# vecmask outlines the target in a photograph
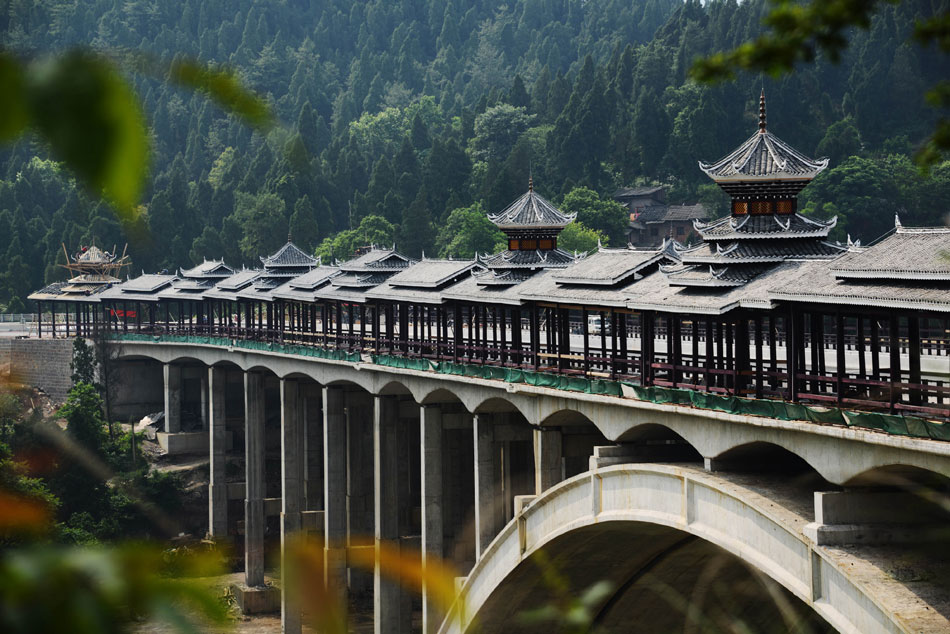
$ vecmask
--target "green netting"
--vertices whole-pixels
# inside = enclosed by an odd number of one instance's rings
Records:
[[[385,355],[373,355],[373,363],[387,367],[437,372],[442,374],[499,380],[584,393],[623,396],[623,386],[627,386],[638,400],[667,404],[688,405],[703,409],[767,417],[782,420],[807,421],[824,424],[833,424],[880,430],[890,434],[950,441],[950,424],[911,417],[879,413],[844,411],[836,408],[810,407],[797,403],[760,399],[749,399],[674,388],[646,387],[631,383],[569,376],[484,365],[443,362],[435,363],[428,360]],[[138,333],[117,333],[112,337],[128,341],[164,341],[231,346],[252,350],[277,351],[283,353],[324,359],[357,362],[362,359],[359,353],[292,344],[281,344],[200,336],[170,335],[150,335]]]
[[[372,360],[376,364],[388,367],[426,371],[434,369],[434,364],[428,360],[424,359],[417,359],[385,355],[373,355]]]

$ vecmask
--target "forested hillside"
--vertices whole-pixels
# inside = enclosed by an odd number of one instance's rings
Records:
[[[754,131],[761,79],[749,76],[718,86],[696,85],[687,76],[693,58],[737,45],[758,33],[767,2],[652,0],[402,0],[180,0],[10,0],[0,10],[0,45],[27,58],[83,44],[108,51],[139,50],[166,62],[179,55],[235,68],[246,84],[267,97],[282,125],[263,137],[201,96],[151,78],[130,73],[149,117],[153,149],[150,184],[137,219],[123,222],[104,204],[83,192],[35,140],[24,140],[0,153],[0,294],[0,305],[16,313],[31,290],[62,275],[62,241],[71,248],[93,240],[108,247],[128,241],[135,272],[173,269],[207,257],[250,266],[283,243],[289,232],[296,243],[325,255],[346,256],[356,244],[396,241],[403,252],[464,256],[493,248],[497,237],[483,213],[498,210],[526,188],[529,172],[541,193],[581,212],[581,221],[616,245],[624,228],[607,201],[616,187],[656,182],[669,184],[672,201],[701,200],[717,207],[723,199],[697,168],[695,161],[719,158]],[[856,32],[845,58],[836,66],[821,60],[777,82],[765,81],[770,129],[803,152],[831,156],[832,166],[804,195],[810,214],[840,213],[839,233],[870,240],[892,226],[898,210],[906,224],[941,224],[950,198],[950,165],[939,165],[925,179],[908,157],[932,128],[935,115],[923,102],[924,89],[947,75],[946,56],[908,41],[915,18],[950,10],[950,0],[907,0],[883,6],[869,30]],[[581,244],[597,235],[574,227],[571,238]]]

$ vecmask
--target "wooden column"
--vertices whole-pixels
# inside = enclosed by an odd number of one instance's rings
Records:
[[[901,400],[901,391],[900,384],[902,381],[900,359],[899,322],[899,318],[894,310],[888,315],[889,329],[889,333],[890,399],[891,410],[894,411],[894,405]]]
[[[916,314],[907,316],[908,326],[908,334],[909,374],[908,382],[917,385],[921,384],[921,361],[920,356],[922,343],[920,335],[919,318]],[[918,405],[922,405],[922,391],[918,388],[911,388],[910,393],[910,400],[911,404]]]
[[[799,362],[800,358],[799,351],[803,346],[802,331],[802,316],[795,307],[791,306],[788,314],[786,333],[786,354],[788,401],[798,401],[799,383],[797,376],[800,371]]]
[[[844,380],[846,376],[846,356],[844,330],[845,320],[840,310],[835,313],[836,360],[836,400],[839,407],[842,405],[845,388]]]

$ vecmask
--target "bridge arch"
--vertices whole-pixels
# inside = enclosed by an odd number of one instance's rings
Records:
[[[868,564],[857,555],[826,550],[803,536],[804,518],[795,511],[721,477],[694,469],[665,465],[618,465],[585,473],[565,481],[545,492],[503,529],[471,571],[464,584],[465,608],[462,618],[445,620],[441,632],[463,632],[475,621],[491,621],[490,611],[501,591],[509,603],[517,596],[505,582],[518,577],[531,554],[569,539],[572,534],[588,537],[614,525],[631,527],[665,539],[677,533],[704,541],[734,556],[796,597],[835,629],[845,632],[943,631],[950,623],[945,615],[932,609],[906,610],[907,605],[922,603],[906,586],[884,574],[868,576]]]

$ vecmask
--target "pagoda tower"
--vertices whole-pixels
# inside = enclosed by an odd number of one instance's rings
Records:
[[[682,264],[667,270],[670,283],[677,286],[726,287],[740,286],[779,263],[789,260],[834,258],[848,248],[827,242],[827,235],[837,222],[836,217],[826,221],[809,219],[797,213],[797,194],[814,178],[828,166],[828,159],[810,159],[776,137],[767,130],[765,92],[760,95],[758,130],[735,150],[714,163],[699,163],[700,169],[731,197],[731,215],[709,222],[694,221],[694,227],[704,240],[699,246],[676,248]]]
[[[500,213],[487,215],[489,219],[507,236],[508,248],[497,254],[477,257],[477,267],[473,274],[481,285],[509,285],[520,283],[542,268],[564,268],[581,258],[557,247],[557,238],[561,231],[576,218],[576,214],[565,214],[533,190],[533,180],[529,179],[528,191]]]

